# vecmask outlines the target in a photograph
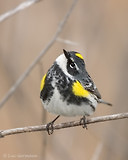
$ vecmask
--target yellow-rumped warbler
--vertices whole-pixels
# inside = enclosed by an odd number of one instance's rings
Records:
[[[84,126],[82,127],[86,127],[86,121],[85,116],[89,116],[90,115],[95,111],[97,104],[98,103],[104,103],[108,105],[112,105],[111,104],[102,100],[99,92],[91,78],[86,70],[84,60],[81,54],[77,52],[73,51],[69,51],[63,50],[64,53],[59,56],[55,61],[51,67],[42,79],[41,83],[40,92],[40,97],[42,101],[44,107],[47,111],[58,115],[53,121],[47,124],[47,128],[48,134],[52,134],[53,132],[53,123],[54,123],[56,119],[58,119],[60,115],[67,116],[83,116],[80,120],[80,122],[84,121]]]

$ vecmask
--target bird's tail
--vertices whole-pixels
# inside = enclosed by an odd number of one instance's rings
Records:
[[[98,99],[98,103],[102,103],[107,105],[112,106],[112,104],[101,99]]]

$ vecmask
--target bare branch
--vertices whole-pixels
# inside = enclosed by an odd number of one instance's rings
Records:
[[[96,160],[100,159],[100,155],[102,151],[103,147],[103,143],[101,141],[97,146],[93,155],[92,159],[90,160]]]
[[[0,16],[0,22],[2,22],[8,18],[12,16],[20,11],[29,7],[33,4],[40,1],[41,0],[28,0],[24,2],[19,5],[15,8],[1,15]]]
[[[78,43],[72,41],[59,38],[57,38],[57,41],[70,45],[78,45]]]
[[[59,35],[62,31],[64,27],[64,26],[72,12],[76,4],[77,0],[74,0],[70,8],[63,19],[62,20],[59,25],[52,39],[51,39],[47,45],[41,52],[38,56],[27,69],[19,78],[16,82],[10,89],[0,103],[0,109],[11,96],[16,90],[23,81],[29,74],[35,66],[41,59],[44,54],[48,51],[55,42]]]
[[[21,128],[17,128],[5,130],[1,130],[0,133],[0,138],[10,135],[22,133],[33,132],[40,131],[44,131],[48,130],[46,128],[46,124],[44,125],[34,126],[30,126]],[[87,119],[87,124],[89,124],[101,122],[113,120],[124,119],[124,118],[128,118],[128,113],[121,113],[117,114],[109,115],[99,117],[95,117],[93,118]],[[79,126],[84,124],[80,123],[80,121],[70,121],[72,122],[68,122],[57,124],[53,126],[54,130],[65,128],[74,127]]]

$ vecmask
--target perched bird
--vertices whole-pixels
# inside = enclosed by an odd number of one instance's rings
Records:
[[[55,61],[51,67],[48,71],[43,77],[41,82],[40,93],[40,97],[42,101],[44,107],[47,111],[58,115],[53,121],[47,124],[47,128],[48,134],[52,134],[53,132],[53,123],[58,119],[60,115],[65,116],[83,116],[80,120],[80,122],[85,125],[83,125],[84,129],[86,126],[86,116],[90,116],[95,110],[97,106],[98,103],[103,103],[111,106],[112,104],[108,103],[101,99],[101,96],[96,86],[92,80],[85,67],[85,63],[83,57],[80,53],[73,51],[69,51],[63,50],[63,54],[60,55]]]

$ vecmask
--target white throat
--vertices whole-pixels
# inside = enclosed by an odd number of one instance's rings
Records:
[[[64,54],[61,54],[56,60],[56,62],[65,74],[66,75],[72,79],[73,79],[73,76],[68,73],[67,70],[67,66],[66,68],[67,63],[67,59]]]

